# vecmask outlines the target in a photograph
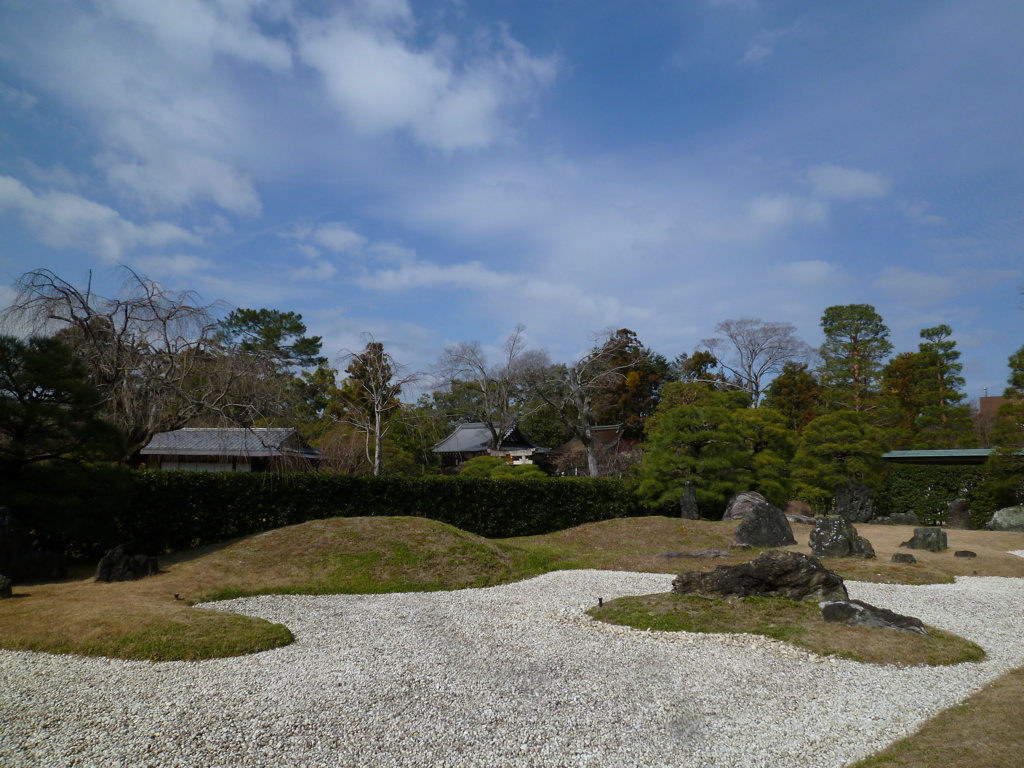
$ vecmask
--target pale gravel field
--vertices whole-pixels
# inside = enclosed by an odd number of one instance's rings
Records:
[[[286,623],[298,640],[288,647],[247,657],[199,662],[146,663],[0,651],[0,766],[438,766],[629,766],[838,768],[882,748],[1009,669],[1024,664],[1024,579],[967,577],[952,585],[904,586],[846,582],[851,595],[974,639],[989,652],[987,661],[948,668],[893,668],[822,659],[769,640],[740,636],[642,632],[594,622],[582,612],[602,598],[667,591],[672,575],[570,570],[495,588],[444,593],[313,597],[274,596],[226,601],[215,607]]]

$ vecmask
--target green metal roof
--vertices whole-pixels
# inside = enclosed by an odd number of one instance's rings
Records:
[[[891,451],[882,455],[883,460],[898,463],[931,464],[983,464],[992,452],[991,447],[982,449],[953,449],[931,450],[911,450]]]

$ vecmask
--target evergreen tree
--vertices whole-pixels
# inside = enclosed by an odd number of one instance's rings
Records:
[[[892,352],[892,344],[888,341],[889,330],[873,306],[865,304],[835,305],[826,309],[820,322],[826,341],[820,351],[823,360],[822,379],[827,404],[830,409],[865,412],[878,406],[878,380],[882,362]]]
[[[798,435],[810,421],[817,417],[820,404],[821,388],[817,380],[809,370],[807,364],[789,361],[785,364],[780,374],[773,381],[766,391],[764,406],[779,411],[784,417],[789,428]]]

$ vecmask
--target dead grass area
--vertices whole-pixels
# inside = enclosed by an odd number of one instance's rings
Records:
[[[922,726],[918,732],[891,745],[886,749],[848,768],[881,768],[887,766],[901,766],[905,768],[947,768],[951,765],[968,765],[972,768],[1019,768],[1024,760],[1024,730],[1021,726],[1021,707],[1024,702],[1024,668],[1018,668],[987,685],[962,704],[943,711]]]
[[[828,568],[837,572],[846,579],[874,582],[916,584],[951,582],[955,576],[989,576],[1024,577],[1024,558],[1009,554],[1009,551],[1024,550],[1024,532],[967,531],[946,529],[949,549],[938,553],[900,548],[899,544],[913,538],[913,526],[856,525],[858,533],[870,541],[876,552],[876,559],[862,560],[847,558],[824,558],[822,562]],[[793,524],[793,530],[799,545],[787,548],[810,554],[808,543],[812,526]],[[913,564],[891,563],[892,554],[897,552],[912,553],[918,562]],[[954,553],[959,550],[968,550],[976,553],[976,558],[957,558]]]
[[[780,598],[712,599],[696,596],[683,596],[669,593],[617,598],[587,613],[600,620],[644,630],[756,634],[784,641],[824,656],[836,656],[866,663],[903,666],[926,665],[946,665],[981,660],[985,654],[979,646],[957,635],[929,627],[929,637],[893,630],[869,629],[825,622],[816,602],[799,602]]]

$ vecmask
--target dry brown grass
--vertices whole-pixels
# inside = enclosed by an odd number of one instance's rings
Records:
[[[1019,768],[1024,762],[1024,730],[1021,726],[1021,710],[1024,703],[1024,668],[1018,668],[989,684],[961,704],[942,712],[923,725],[918,732],[893,744],[886,749],[857,763],[849,768],[880,768],[884,766],[902,766],[906,768],[945,768],[962,765],[974,768]]]

